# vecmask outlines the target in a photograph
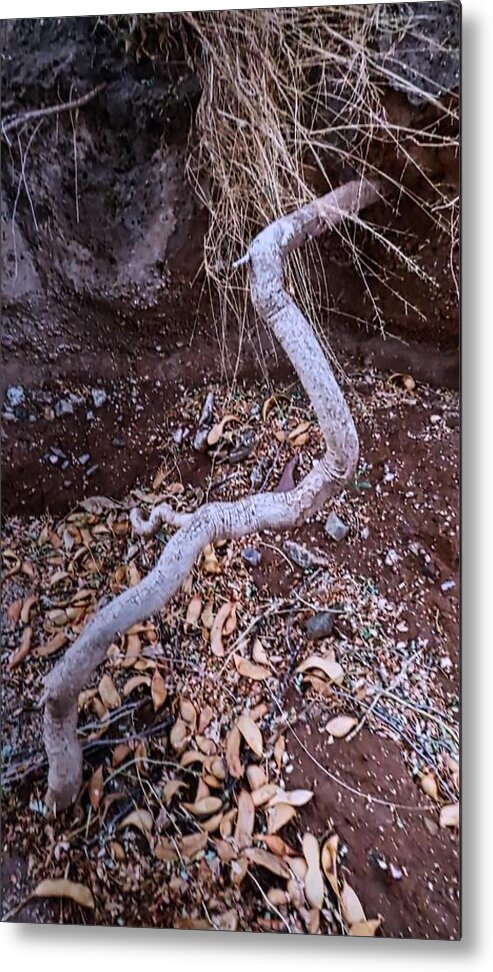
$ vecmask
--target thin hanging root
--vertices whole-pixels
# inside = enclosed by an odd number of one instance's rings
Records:
[[[155,509],[147,521],[138,510],[133,512],[132,522],[138,533],[148,536],[164,522],[180,527],[166,545],[155,567],[138,585],[127,590],[99,611],[47,677],[45,683],[44,741],[49,763],[47,805],[54,810],[62,810],[75,801],[82,779],[82,753],[77,737],[77,701],[80,692],[97,667],[103,660],[112,641],[131,627],[164,607],[185,581],[199,555],[206,546],[221,539],[234,539],[266,529],[280,530],[296,526],[317,510],[355,474],[358,458],[358,438],[350,412],[330,366],[310,326],[283,286],[283,256],[380,198],[380,189],[376,183],[357,179],[265,227],[248,249],[248,265],[251,299],[258,314],[270,327],[293,364],[317,414],[326,442],[325,455],[293,490],[283,493],[261,493],[235,501],[207,504],[192,514],[176,514],[165,504]]]

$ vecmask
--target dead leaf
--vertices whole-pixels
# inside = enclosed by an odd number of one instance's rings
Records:
[[[252,649],[252,657],[255,662],[260,665],[271,666],[271,663],[268,657],[264,647],[261,641],[257,638],[254,642]]]
[[[340,896],[341,911],[346,922],[350,927],[359,922],[366,922],[366,917],[360,901],[355,892],[343,878],[343,887]]]
[[[118,708],[121,704],[121,699],[110,676],[106,674],[102,676],[102,677],[99,683],[98,690],[100,696],[105,706],[109,709]]]
[[[283,860],[274,854],[261,848],[249,848],[244,851],[244,856],[249,862],[265,868],[276,875],[287,880],[291,877],[290,869]]]
[[[238,810],[234,835],[234,840],[239,851],[251,846],[255,819],[255,806],[251,795],[246,789],[241,789],[238,799]]]
[[[204,831],[199,831],[197,833],[183,837],[180,842],[180,850],[184,858],[188,860],[192,860],[206,848],[208,840],[208,834]]]
[[[278,856],[284,857],[289,856],[295,856],[296,853],[280,836],[272,834],[256,834],[254,839],[265,844],[270,851]]]
[[[292,442],[305,433],[310,429],[311,425],[311,421],[304,421],[296,426],[288,435],[288,439]]]
[[[166,783],[163,789],[163,798],[166,803],[171,802],[172,798],[178,793],[180,789],[186,788],[186,783],[180,780],[171,780]]]
[[[176,849],[169,839],[168,840],[163,837],[158,837],[154,846],[154,855],[159,861],[173,862],[178,859],[178,855]]]
[[[59,632],[51,638],[48,642],[36,649],[36,657],[46,657],[58,651],[66,645],[68,638],[64,632]]]
[[[225,426],[233,421],[240,421],[234,414],[227,414],[222,420],[213,426],[207,437],[207,443],[210,447],[216,444],[221,439]]]
[[[237,624],[237,618],[236,614],[237,610],[237,602],[234,600],[231,604],[231,610],[224,624],[223,631],[224,636],[229,637],[233,633],[236,628]]]
[[[22,606],[20,617],[21,622],[25,625],[28,624],[29,620],[30,613],[33,606],[38,600],[38,595],[32,595],[27,597]]]
[[[152,677],[151,684],[151,695],[155,711],[157,711],[165,702],[167,695],[167,689],[163,678],[158,669],[156,668]]]
[[[226,761],[230,775],[235,778],[239,778],[243,776],[244,770],[240,757],[240,732],[238,726],[234,726],[227,735],[226,742]]]
[[[232,844],[225,840],[217,837],[214,842],[217,854],[220,860],[224,863],[231,863],[237,856],[237,851],[232,845]]]
[[[21,610],[23,604],[22,599],[18,599],[13,602],[9,606],[7,611],[8,617],[12,624],[15,625],[19,619]]]
[[[460,819],[460,806],[458,801],[457,803],[445,805],[441,808],[440,817],[440,827],[459,827]]]
[[[311,669],[315,669],[321,671],[328,677],[332,683],[343,679],[344,672],[341,666],[336,662],[327,657],[315,655],[311,655],[306,659],[297,667],[296,672],[300,673]]]
[[[123,694],[125,697],[130,694],[137,688],[143,685],[150,686],[151,684],[151,680],[149,676],[143,675],[135,675],[130,678],[126,683],[123,690]]]
[[[248,781],[252,790],[258,790],[268,782],[267,777],[263,769],[256,764],[250,764],[247,768],[246,773]]]
[[[147,809],[136,809],[128,814],[118,825],[120,829],[132,826],[141,831],[144,835],[148,837],[152,831],[154,822],[152,814]]]
[[[183,752],[188,740],[188,731],[186,723],[182,719],[178,719],[173,726],[170,733],[170,741],[174,750],[179,753]]]
[[[189,699],[182,697],[180,700],[180,715],[184,722],[192,729],[196,727],[197,716],[195,708]]]
[[[221,568],[216,556],[213,546],[209,544],[205,548],[203,552],[202,567],[204,573],[211,574],[221,574]]]
[[[277,792],[269,801],[269,808],[279,803],[284,803],[296,807],[303,806],[311,800],[313,796],[313,791],[302,789],[287,791],[278,786]]]
[[[381,924],[381,918],[376,919],[372,919],[356,922],[350,926],[349,933],[350,936],[370,937],[374,937]]]
[[[31,648],[33,631],[31,627],[27,626],[23,630],[19,646],[16,651],[12,655],[8,665],[9,672],[11,671],[21,663],[28,654]]]
[[[320,852],[318,842],[315,836],[310,833],[305,833],[302,842],[303,851],[307,864],[307,871],[305,876],[304,885],[305,895],[310,906],[320,910],[323,906],[324,896],[324,884],[322,874],[320,867]]]
[[[197,623],[200,618],[202,610],[202,602],[201,598],[198,594],[193,596],[188,605],[188,606],[185,618],[185,623],[188,625]]]
[[[272,784],[266,783],[259,788],[254,790],[252,793],[252,799],[255,807],[258,808],[267,803],[277,792],[278,788],[276,784]]]
[[[124,668],[132,667],[141,654],[142,648],[141,640],[139,634],[133,633],[135,634],[128,634],[126,638],[126,653],[122,663]]]
[[[235,667],[241,676],[256,681],[262,681],[268,678],[272,675],[272,671],[268,668],[262,666],[249,661],[239,654],[235,653],[234,656]]]
[[[59,897],[70,898],[80,906],[92,909],[95,907],[95,902],[91,891],[84,885],[65,879],[45,879],[38,885],[32,894],[37,897]]]
[[[329,883],[334,894],[339,898],[339,890],[337,874],[337,854],[339,838],[337,834],[334,834],[327,839],[323,845],[321,853],[321,862],[324,873]]]
[[[270,807],[267,812],[268,822],[268,833],[274,835],[280,830],[292,819],[296,816],[296,808],[286,803],[279,803],[273,807]]]
[[[208,601],[205,606],[200,619],[202,624],[205,629],[210,630],[214,622],[214,618],[213,605],[212,601]]]
[[[283,762],[283,758],[285,751],[285,739],[283,735],[280,735],[276,741],[274,748],[274,757],[277,769],[280,770],[282,766]]]
[[[357,723],[357,719],[347,716],[337,716],[328,722],[326,726],[326,731],[336,738],[344,738]]]
[[[116,745],[112,755],[112,767],[115,768],[122,764],[127,757],[130,753],[130,747],[125,743],[121,743]]]
[[[204,798],[198,800],[194,803],[184,803],[181,805],[195,816],[209,816],[218,811],[222,806],[222,800],[218,797],[205,796]]]
[[[420,786],[423,792],[436,802],[438,799],[438,790],[437,783],[435,778],[431,772],[427,772],[422,775],[420,779]]]
[[[221,811],[205,820],[201,821],[201,825],[204,830],[209,834],[214,833],[219,827],[221,823],[223,816],[223,812]]]
[[[225,602],[219,610],[215,618],[211,629],[210,638],[210,644],[212,653],[217,657],[224,657],[225,651],[222,640],[223,630],[225,623],[231,612],[234,602]]]
[[[89,779],[88,788],[89,799],[93,810],[97,810],[104,790],[103,769],[103,764],[101,764],[93,773]]]
[[[263,741],[261,731],[249,716],[240,716],[237,722],[238,729],[252,751],[260,758],[263,756]]]
[[[99,514],[105,510],[114,510],[118,508],[118,504],[112,500],[104,496],[93,496],[81,501],[79,504],[83,509],[90,513]]]

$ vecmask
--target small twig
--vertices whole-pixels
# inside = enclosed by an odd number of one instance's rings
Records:
[[[106,81],[97,86],[85,95],[72,101],[39,109],[30,110],[14,115],[9,116],[3,121],[1,130],[3,135],[22,124],[35,119],[53,115],[57,115],[64,111],[68,111],[79,108],[85,105],[89,102],[100,92],[106,87]]]
[[[377,692],[372,701],[356,726],[346,737],[347,742],[350,742],[359,732],[365,724],[369,716],[374,710],[383,697],[399,685],[405,676],[409,667],[412,663],[422,652],[423,648],[421,647],[412,654],[402,666],[399,672],[390,685],[389,689],[383,688]]]

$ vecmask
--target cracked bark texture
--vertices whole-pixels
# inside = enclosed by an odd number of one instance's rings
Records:
[[[207,504],[192,514],[178,515],[166,504],[156,507],[147,521],[138,510],[133,512],[132,521],[135,532],[148,537],[164,523],[179,528],[166,545],[156,565],[136,587],[128,589],[100,610],[45,679],[44,741],[49,763],[47,805],[56,812],[70,806],[76,799],[82,780],[82,751],[77,736],[77,705],[79,693],[105,656],[109,645],[133,625],[162,609],[181,587],[203,549],[209,544],[222,539],[234,539],[266,529],[287,529],[298,525],[315,512],[354,475],[358,460],[358,437],[351,414],[331,368],[309,324],[283,286],[283,260],[288,253],[336,225],[345,217],[375,202],[381,193],[374,181],[354,180],[271,224],[260,232],[239,264],[247,264],[252,302],[259,316],[268,324],[291,361],[316,412],[326,443],[325,454],[297,486],[289,492],[255,494],[237,501]]]

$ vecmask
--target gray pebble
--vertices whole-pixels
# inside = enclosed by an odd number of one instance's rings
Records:
[[[337,542],[344,540],[349,535],[349,527],[340,519],[336,513],[332,511],[327,518],[324,529],[326,534],[332,539]]]
[[[260,551],[252,547],[247,547],[242,550],[241,555],[244,561],[248,566],[255,567],[259,565],[262,559],[262,555]]]
[[[55,404],[55,415],[59,418],[65,415],[73,414],[74,410],[71,401],[67,399],[62,399]]]
[[[10,406],[14,408],[17,406],[22,404],[25,400],[25,395],[24,388],[20,385],[12,385],[7,388],[6,396]]]
[[[106,401],[108,396],[104,389],[95,388],[91,389],[91,394],[94,405],[97,408],[101,407]]]
[[[331,635],[333,630],[334,622],[333,614],[327,611],[323,611],[317,613],[307,620],[305,628],[306,634],[309,640],[316,641]]]

